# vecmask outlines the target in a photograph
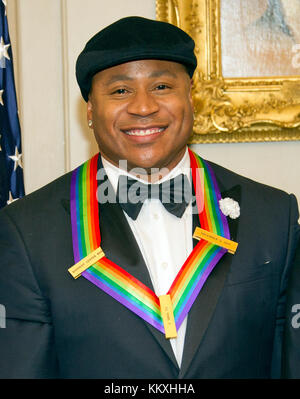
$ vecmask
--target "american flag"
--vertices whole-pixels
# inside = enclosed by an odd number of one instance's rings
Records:
[[[9,35],[6,11],[6,0],[0,0],[0,208],[23,196],[24,196],[24,189],[22,161],[21,134],[19,121],[15,88],[13,68],[13,61]]]

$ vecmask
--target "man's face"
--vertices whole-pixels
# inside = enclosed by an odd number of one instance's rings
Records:
[[[193,114],[190,78],[180,63],[158,60],[140,60],[126,63],[109,68],[96,74],[93,79],[91,92],[89,98],[87,112],[88,119],[93,120],[93,129],[102,156],[118,167],[120,160],[127,160],[128,170],[137,167],[145,169],[150,173],[150,168],[166,168],[170,170],[175,167],[182,157],[185,151],[187,141],[192,131],[193,121]]]

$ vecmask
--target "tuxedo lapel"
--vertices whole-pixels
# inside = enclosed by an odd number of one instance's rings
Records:
[[[229,271],[232,260],[234,255],[226,253],[220,260],[211,273],[197,297],[188,315],[187,328],[181,369],[178,377],[183,379],[195,355],[205,333],[214,311]],[[241,197],[240,186],[236,186],[231,189],[226,191],[221,191],[222,198],[229,197],[235,199],[240,205]],[[240,219],[233,219],[227,218],[230,232],[231,240],[237,241],[238,221]],[[196,227],[199,227],[199,219],[198,215],[193,215],[193,232]],[[222,190],[222,186],[219,182],[219,189]],[[194,245],[199,241],[194,240]]]

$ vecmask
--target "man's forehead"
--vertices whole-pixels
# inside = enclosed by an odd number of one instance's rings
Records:
[[[188,74],[185,68],[182,64],[176,62],[161,60],[138,60],[125,63],[108,68],[95,74],[92,81],[101,81],[104,85],[109,85],[115,82],[122,81],[133,81],[141,77],[150,79],[153,78],[167,77],[175,79],[179,78],[183,74],[188,77]]]

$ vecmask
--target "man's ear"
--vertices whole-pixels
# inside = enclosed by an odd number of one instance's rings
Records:
[[[191,105],[194,110],[194,102],[192,93],[193,85],[193,81],[191,78],[190,82],[189,93],[189,97],[191,104]]]
[[[90,97],[89,98],[87,102],[87,121],[92,120],[93,120],[93,113],[92,108],[93,110],[92,103]]]

